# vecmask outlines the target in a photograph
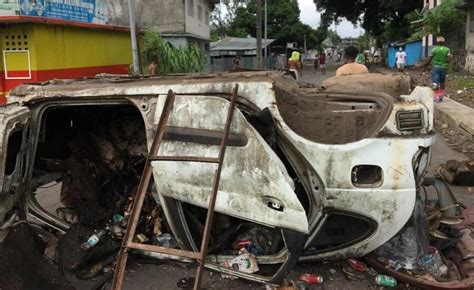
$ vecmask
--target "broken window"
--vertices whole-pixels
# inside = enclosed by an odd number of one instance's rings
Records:
[[[5,167],[5,175],[9,176],[13,174],[17,166],[17,157],[21,149],[21,147],[23,140],[23,129],[19,130],[17,130],[10,134],[8,141],[7,150],[6,162]]]
[[[139,181],[147,153],[144,122],[139,110],[132,106],[81,106],[61,108],[54,108],[47,111],[41,125],[43,140],[38,145],[34,169],[34,176],[36,187],[36,197],[40,205],[49,212],[56,215],[65,222],[77,221],[88,224],[100,223],[114,211],[124,202],[128,202],[128,197],[133,194]]]
[[[323,220],[323,225],[318,233],[314,237],[308,245],[306,249],[306,254],[313,254],[332,250],[353,244],[365,239],[372,234],[376,227],[373,221],[371,221],[364,217],[360,216],[350,215],[346,213],[338,212],[329,212]]]

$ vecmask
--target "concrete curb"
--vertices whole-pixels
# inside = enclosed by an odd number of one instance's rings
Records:
[[[462,104],[455,101],[449,98],[444,98],[443,102],[439,103],[435,103],[435,117],[439,119],[445,123],[450,127],[454,129],[459,129],[472,135],[474,135],[474,109]]]

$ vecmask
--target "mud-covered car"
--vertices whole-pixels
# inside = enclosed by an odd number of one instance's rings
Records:
[[[403,228],[412,214],[434,140],[432,91],[425,87],[412,88],[406,77],[371,74],[364,77],[352,76],[330,79],[323,88],[300,84],[278,73],[264,72],[241,72],[204,76],[173,76],[139,79],[123,77],[102,77],[89,79],[56,81],[20,86],[11,93],[9,105],[1,108],[0,169],[0,224],[5,228],[18,216],[38,222],[64,233],[77,223],[97,229],[107,223],[115,213],[127,216],[127,203],[133,198],[157,124],[169,89],[176,93],[176,98],[160,154],[168,156],[196,156],[213,157],[217,155],[232,88],[239,83],[238,99],[221,178],[207,261],[210,268],[261,282],[277,282],[298,260],[326,260],[363,256],[383,245]],[[153,160],[154,186],[149,189],[153,200],[144,207],[158,208],[149,217],[163,216],[162,227],[172,233],[180,249],[199,250],[214,168],[212,164]],[[236,255],[235,241],[244,240],[259,240],[261,246],[257,256],[260,272],[250,274],[223,267],[221,263]],[[54,196],[44,190],[53,182],[61,184]],[[51,207],[52,200],[58,204],[49,211],[44,207]]]

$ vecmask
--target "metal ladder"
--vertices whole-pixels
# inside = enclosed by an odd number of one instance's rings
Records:
[[[199,266],[196,272],[195,284],[193,289],[200,289],[205,262],[211,228],[213,220],[215,206],[220,180],[223,162],[237,100],[238,84],[236,84],[232,92],[230,105],[228,109],[226,121],[220,146],[219,156],[216,158],[193,156],[160,156],[156,155],[162,142],[171,112],[173,108],[175,97],[175,93],[171,90],[169,90],[150,150],[139,185],[129,220],[120,251],[113,282],[113,289],[118,290],[122,289],[125,271],[129,250],[134,249],[165,254],[194,259],[199,262]],[[137,226],[152,175],[151,161],[181,161],[211,163],[217,164],[217,168],[214,175],[211,194],[201,246],[200,252],[189,251],[169,248],[164,247],[133,242]]]

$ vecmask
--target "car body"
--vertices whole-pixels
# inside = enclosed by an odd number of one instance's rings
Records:
[[[86,123],[100,115],[112,114],[117,107],[125,113],[111,116],[109,130],[115,125],[114,120],[131,112],[142,122],[143,139],[135,131],[116,144],[100,145],[111,150],[97,150],[100,156],[111,155],[114,149],[135,156],[144,155],[136,152],[150,145],[169,89],[176,93],[174,107],[159,155],[216,157],[231,93],[235,84],[239,84],[237,106],[223,168],[216,206],[216,227],[207,266],[212,269],[263,282],[277,282],[298,260],[327,260],[364,255],[378,248],[403,228],[412,214],[419,186],[430,159],[430,147],[434,144],[432,91],[425,87],[412,88],[404,77],[372,74],[365,77],[351,76],[333,79],[324,88],[300,84],[276,72],[239,72],[216,75],[172,76],[143,79],[113,77],[58,81],[20,86],[12,92],[10,99],[14,103],[2,108],[0,166],[2,192],[0,196],[0,223],[7,221],[14,211],[66,232],[70,225],[42,208],[34,197],[36,188],[53,180],[65,180],[64,171],[51,169],[51,159],[61,163],[74,149],[63,150],[74,138],[59,140],[69,132],[77,132],[81,122],[91,131],[107,122]],[[172,232],[181,248],[197,251],[200,243],[199,232],[202,210],[207,207],[214,166],[209,164],[187,162],[153,161],[154,181],[153,195],[162,208]],[[279,232],[272,243],[281,245],[257,258],[260,265],[278,265],[270,275],[249,274],[222,267],[220,263],[232,256],[218,245],[218,237],[249,225]],[[126,128],[128,121],[118,122]],[[126,143],[136,138],[136,144]]]

